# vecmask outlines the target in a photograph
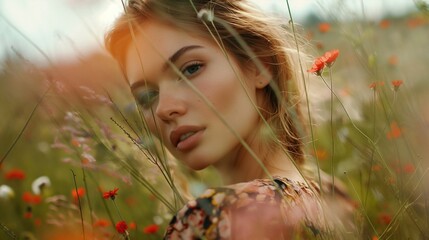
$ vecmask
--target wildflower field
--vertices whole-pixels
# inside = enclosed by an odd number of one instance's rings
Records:
[[[190,196],[202,193],[205,188],[222,184],[212,169],[195,172],[188,170],[163,151],[161,156],[155,156],[146,150],[160,147],[149,141],[140,115],[129,89],[116,63],[103,51],[80,56],[69,62],[55,62],[41,50],[47,64],[41,66],[28,60],[25,52],[11,46],[0,64],[0,219],[0,239],[161,239],[168,221]],[[363,19],[340,21],[334,17],[316,21],[294,28],[308,40],[313,60],[302,62],[302,73],[305,77],[303,97],[309,97],[310,110],[304,113],[311,119],[309,131],[304,137],[307,143],[306,148],[310,164],[335,177],[331,181],[340,181],[347,187],[356,207],[355,222],[357,226],[356,239],[429,239],[429,87],[428,72],[429,6],[422,1],[415,1],[415,10],[403,16],[387,17],[376,21]],[[33,45],[30,38],[28,44]]]

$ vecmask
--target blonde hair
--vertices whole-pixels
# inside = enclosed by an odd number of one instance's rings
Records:
[[[261,112],[275,134],[276,140],[290,155],[297,165],[302,167],[304,164],[303,143],[300,132],[303,121],[301,113],[301,98],[298,88],[298,62],[292,57],[296,52],[295,41],[285,25],[279,24],[278,20],[265,15],[246,0],[129,0],[125,8],[125,13],[118,18],[110,32],[106,33],[105,40],[106,48],[118,61],[123,69],[126,64],[125,59],[126,48],[132,43],[132,27],[150,19],[156,19],[175,25],[180,28],[207,38],[219,38],[227,52],[231,53],[244,68],[244,63],[254,63],[255,56],[271,75],[271,84],[265,88],[265,92],[268,105]],[[210,18],[209,14],[214,14],[215,18],[223,21],[212,21],[208,23],[198,13],[207,12],[206,20]],[[250,54],[240,42],[241,38],[254,53]],[[234,29],[234,34],[223,22]],[[268,147],[274,147],[271,143]]]

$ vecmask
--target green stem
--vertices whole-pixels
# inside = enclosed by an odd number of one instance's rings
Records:
[[[76,195],[77,196],[79,209],[81,221],[81,225],[83,237],[84,240],[86,239],[85,233],[84,222],[82,208],[79,194],[78,193],[77,183],[76,180],[76,176],[73,170],[71,168],[70,170],[72,173],[73,178],[75,187]]]
[[[332,195],[335,195],[335,175],[334,165],[335,145],[334,129],[333,114],[333,103],[334,105],[333,98],[333,88],[332,71],[332,67],[329,67],[330,87],[331,91],[330,100],[330,120],[331,140],[331,166],[332,186]]]
[[[364,209],[366,209],[367,199],[368,201],[369,189],[372,177],[372,170],[374,162],[374,149],[372,146],[371,151],[371,157],[369,167],[369,173],[365,196],[363,204]],[[375,140],[376,134],[376,92],[376,88],[374,88],[373,93],[373,114],[374,118],[373,125],[373,137]]]
[[[92,228],[94,224],[93,216],[92,213],[93,213],[90,197],[89,193],[87,196],[87,199],[89,208],[89,212],[91,225],[91,229],[93,230]],[[82,163],[81,168],[83,176],[83,180],[85,188],[88,191],[86,192],[90,192],[89,191],[88,185],[86,179],[86,175],[85,170],[83,165]]]
[[[312,142],[313,152],[316,153],[316,148],[314,132],[311,114],[310,108],[309,97],[307,88],[305,80],[304,71],[302,66],[302,62],[300,56],[300,50],[296,32],[294,24],[294,22],[290,8],[289,2],[290,1],[286,0],[286,2],[290,19],[295,44],[298,55],[298,59],[299,63],[301,76],[302,78],[304,91],[306,99],[307,108],[307,112],[309,123],[311,138]],[[321,181],[320,166],[317,154],[314,154],[316,159],[317,172],[318,176],[318,182],[320,189],[324,189],[322,187]],[[323,194],[323,191],[321,191],[321,194]]]

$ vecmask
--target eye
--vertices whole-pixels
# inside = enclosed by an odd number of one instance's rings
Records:
[[[137,101],[144,109],[149,109],[158,97],[158,91],[152,90],[144,90],[134,94]]]
[[[183,75],[185,75],[187,77],[191,76],[197,73],[203,66],[203,64],[199,62],[193,62],[185,66],[182,70]]]

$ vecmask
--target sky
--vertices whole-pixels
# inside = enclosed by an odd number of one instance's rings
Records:
[[[66,59],[71,61],[79,59],[89,52],[102,48],[103,35],[117,16],[122,12],[121,0],[0,0],[0,54],[0,58],[13,53],[18,52],[30,61],[40,65],[46,64],[46,54],[52,62]],[[358,18],[364,15],[366,19],[379,20],[384,14],[397,15],[402,14],[407,11],[415,9],[413,0],[288,0],[295,22],[304,21],[307,13],[312,12],[321,17],[344,19],[349,18]],[[252,0],[265,11],[275,11],[281,15],[287,16],[287,5],[286,0]],[[41,49],[45,54],[41,54],[37,49]]]

